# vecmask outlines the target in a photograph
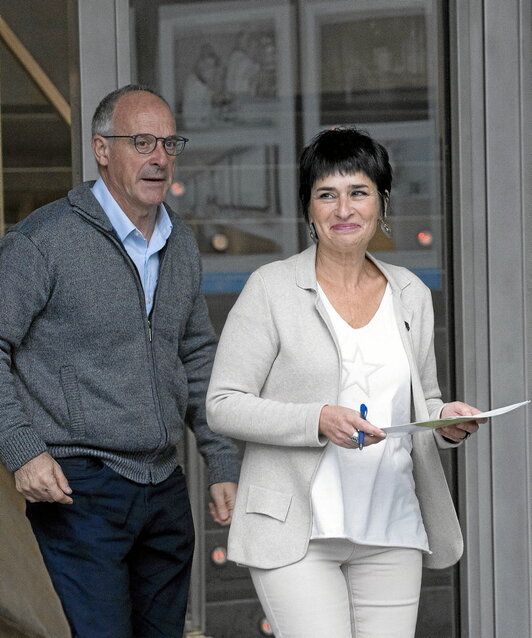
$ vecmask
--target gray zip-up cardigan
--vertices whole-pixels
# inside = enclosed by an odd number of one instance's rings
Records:
[[[260,568],[275,568],[298,561],[305,555],[312,527],[311,487],[327,441],[318,432],[320,411],[325,404],[337,405],[341,372],[340,352],[329,319],[317,293],[314,246],[294,257],[262,267],[252,275],[228,317],[219,344],[207,397],[207,419],[213,430],[246,442],[235,509],[229,537],[229,557],[239,563]],[[433,343],[433,312],[430,291],[414,274],[403,268],[373,260],[391,285],[397,324],[410,365],[412,394],[415,420],[438,416],[442,405],[437,379]],[[432,430],[414,435],[412,455],[416,490],[432,554],[424,554],[426,566],[437,568],[447,567],[459,560],[463,547],[461,533],[436,446],[452,447]]]
[[[69,191],[68,196],[41,208],[12,228],[0,242],[0,458],[11,472],[46,450],[56,457],[93,454],[131,480],[143,483],[163,481],[177,466],[176,448],[183,435],[185,422],[194,431],[200,451],[208,463],[209,482],[236,481],[238,468],[234,445],[224,437],[213,433],[206,424],[204,398],[216,345],[216,340],[201,291],[201,264],[193,234],[177,216],[169,210],[173,228],[162,255],[153,311],[147,318],[143,290],[136,268],[116,235],[109,220],[90,190],[91,182]]]

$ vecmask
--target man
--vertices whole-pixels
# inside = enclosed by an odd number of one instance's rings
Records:
[[[166,102],[147,88],[129,85],[104,97],[94,114],[92,147],[101,175],[95,184],[86,183],[70,191],[67,197],[39,209],[12,229],[0,243],[0,458],[14,474],[16,487],[27,499],[27,513],[75,638],[176,638],[182,636],[193,548],[193,530],[186,484],[175,454],[186,422],[193,430],[208,467],[213,519],[224,526],[230,522],[236,488],[237,466],[234,445],[209,430],[205,418],[204,397],[216,343],[201,290],[200,258],[191,231],[162,203],[171,182],[176,158],[187,140],[176,135],[175,120]]]

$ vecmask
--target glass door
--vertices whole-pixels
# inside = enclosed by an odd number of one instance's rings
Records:
[[[445,3],[435,0],[273,0],[266,3],[253,0],[178,2],[163,0],[130,0],[133,29],[133,71],[138,81],[157,87],[176,111],[179,132],[190,138],[186,151],[180,158],[168,203],[193,227],[202,253],[205,273],[204,285],[214,326],[220,332],[227,314],[251,271],[264,263],[290,256],[311,242],[297,206],[297,160],[302,147],[319,129],[355,124],[379,139],[389,150],[394,171],[390,216],[393,228],[392,240],[378,234],[370,248],[378,258],[413,269],[432,290],[436,313],[436,342],[442,390],[448,397],[451,371],[449,280],[447,269],[447,187],[446,74]],[[225,554],[227,531],[210,524],[205,514],[200,544],[202,628],[212,638],[248,638],[271,635],[245,569],[228,563]],[[417,636],[456,636],[456,571],[451,569],[425,573]],[[448,452],[443,461],[450,481],[454,479],[454,458]]]

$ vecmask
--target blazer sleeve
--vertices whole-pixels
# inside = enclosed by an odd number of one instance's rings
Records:
[[[252,274],[237,301],[229,314],[219,342],[207,397],[207,418],[211,429],[237,439],[270,445],[319,447],[325,445],[325,440],[318,435],[319,417],[323,403],[297,403],[283,402],[269,398],[263,391],[279,351],[279,335],[271,305],[269,292],[259,270]],[[276,373],[290,375],[289,371],[279,371]]]

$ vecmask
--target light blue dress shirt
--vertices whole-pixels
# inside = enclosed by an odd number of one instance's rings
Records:
[[[160,259],[160,251],[164,247],[172,229],[172,224],[164,205],[160,205],[153,233],[148,243],[142,234],[122,210],[109,191],[101,176],[91,189],[94,195],[109,218],[114,229],[123,244],[125,249],[137,268],[144,291],[147,315],[149,315],[153,306],[154,297],[158,278]]]

